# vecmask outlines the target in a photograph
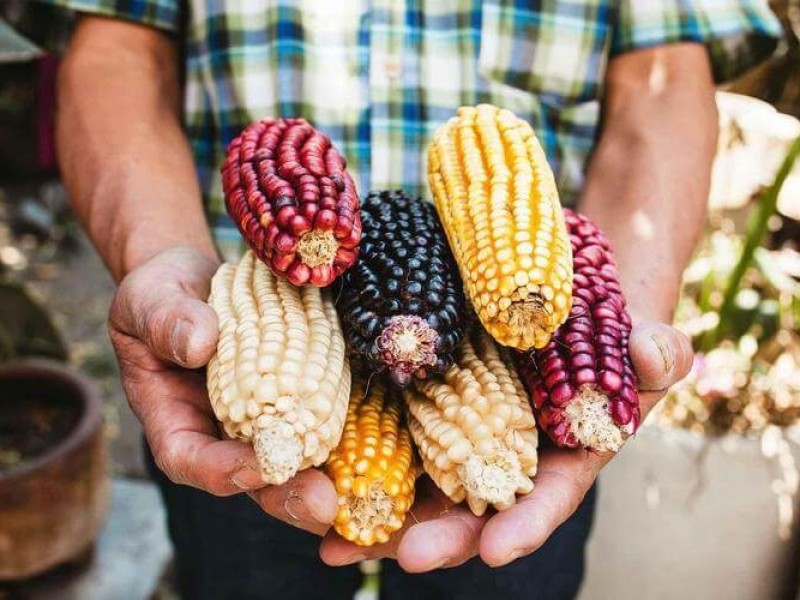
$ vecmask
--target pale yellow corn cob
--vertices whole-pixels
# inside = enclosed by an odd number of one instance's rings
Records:
[[[466,500],[473,513],[480,516],[490,504],[501,511],[515,504],[517,494],[526,494],[534,488],[532,480],[537,468],[537,432],[528,397],[504,350],[500,350],[480,328],[475,328],[457,349],[455,363],[444,375],[422,382],[404,392],[409,410],[409,425],[426,471],[439,488],[454,502]]]
[[[350,372],[340,325],[329,291],[313,287],[298,288],[272,274],[269,268],[248,251],[237,265],[223,264],[213,278],[209,302],[219,318],[220,335],[217,351],[209,363],[207,371],[208,390],[213,410],[230,437],[252,441],[264,481],[271,484],[282,484],[301,469],[322,464],[340,440],[347,408],[350,386]]]
[[[325,470],[336,485],[340,509],[334,522],[334,529],[346,539],[365,546],[387,542],[391,533],[401,528],[414,500],[416,469],[413,445],[403,413],[403,405],[399,390],[389,386],[383,376],[376,376],[368,385],[363,379],[360,372],[354,374],[349,407],[343,436],[339,446],[332,451]]]
[[[530,126],[509,111],[483,104],[476,107],[461,107],[456,116],[437,130],[428,149],[428,174],[434,200],[471,301],[484,327],[500,343],[523,350],[545,347],[557,327],[566,320],[571,308],[572,274],[571,247],[553,176],[542,148]]]

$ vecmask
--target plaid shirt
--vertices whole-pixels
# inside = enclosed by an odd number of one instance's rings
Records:
[[[225,213],[218,171],[228,142],[249,122],[268,116],[303,116],[328,134],[347,158],[349,167],[361,191],[401,187],[413,194],[426,194],[425,148],[433,131],[461,105],[487,102],[510,109],[533,124],[543,144],[565,201],[572,202],[581,188],[587,159],[595,143],[605,69],[609,57],[636,49],[680,41],[703,42],[708,49],[717,81],[731,78],[770,54],[781,29],[763,0],[409,0],[45,0],[77,10],[128,19],[183,36],[185,52],[185,124],[192,146],[212,228],[223,251],[240,236]]]

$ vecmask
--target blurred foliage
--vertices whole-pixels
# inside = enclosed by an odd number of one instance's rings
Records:
[[[796,240],[784,235],[782,229],[796,226],[796,222],[776,212],[779,193],[800,152],[799,137],[790,146],[773,183],[754,197],[754,201],[739,210],[711,212],[709,230],[694,260],[684,275],[684,290],[676,316],[677,325],[691,337],[698,352],[690,375],[671,390],[652,417],[663,425],[685,427],[701,433],[744,433],[763,432],[769,425],[789,426],[800,422],[800,256]]]
[[[771,0],[770,5],[783,24],[784,38],[777,51],[772,58],[728,87],[730,91],[759,98],[775,106],[782,112],[800,117],[800,0]]]
[[[779,268],[772,268],[765,249],[759,248],[766,238],[770,219],[776,215],[779,195],[787,178],[792,170],[800,152],[800,136],[789,147],[785,158],[779,168],[773,183],[760,194],[748,217],[745,233],[742,240],[742,247],[731,270],[724,279],[724,287],[715,327],[704,334],[699,343],[700,349],[707,352],[714,348],[731,330],[737,339],[747,331],[741,328],[737,331],[737,326],[757,316],[758,311],[763,305],[753,294],[759,282],[754,282],[752,288],[742,289],[741,286],[745,275],[752,265],[763,279],[774,288],[790,294],[795,291],[790,285],[791,279],[784,276]],[[700,291],[701,307],[704,311],[710,310],[709,301],[713,294],[716,281],[706,278]],[[756,262],[754,258],[757,250],[761,250],[761,260]],[[741,314],[744,307],[747,316]],[[786,289],[780,289],[781,283]]]

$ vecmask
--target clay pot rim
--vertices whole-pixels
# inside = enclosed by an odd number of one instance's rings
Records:
[[[102,421],[101,412],[102,401],[94,385],[77,370],[66,365],[52,360],[39,358],[14,360],[0,364],[0,389],[4,380],[12,380],[34,378],[50,380],[65,386],[73,393],[81,409],[79,420],[64,438],[35,457],[25,461],[25,465],[6,474],[0,474],[0,484],[4,484],[25,478],[35,473],[56,459],[67,454],[86,442],[96,432]]]

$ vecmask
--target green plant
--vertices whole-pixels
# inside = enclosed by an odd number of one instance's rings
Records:
[[[800,251],[783,235],[777,247],[766,242],[776,218],[778,196],[800,153],[800,137],[791,143],[773,182],[759,194],[746,218],[742,233],[737,233],[736,223],[743,221],[737,211],[711,214],[711,227],[697,255],[684,275],[684,290],[676,317],[677,325],[691,336],[698,351],[692,371],[687,378],[672,389],[652,418],[664,425],[684,427],[702,433],[758,433],[771,426],[786,427],[800,422],[800,281]]]
[[[753,264],[757,249],[761,246],[768,231],[769,220],[775,213],[780,192],[800,153],[800,136],[790,146],[773,182],[761,195],[757,205],[748,219],[747,230],[740,256],[728,278],[721,305],[718,312],[719,318],[715,327],[703,335],[700,345],[700,349],[707,352],[717,346],[729,330],[735,308],[735,302],[747,269]],[[764,261],[763,252],[758,267],[769,269],[769,262]]]

